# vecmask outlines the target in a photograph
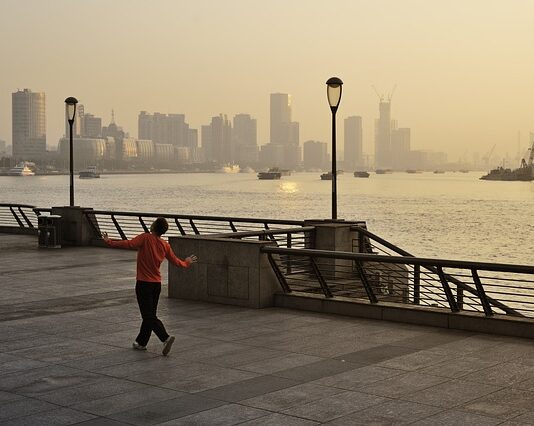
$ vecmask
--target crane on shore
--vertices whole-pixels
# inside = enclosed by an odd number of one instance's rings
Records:
[[[392,98],[397,87],[397,84],[395,84],[392,89],[387,95],[387,98],[385,94],[380,94],[376,88],[376,86],[372,85],[372,87],[376,94],[379,99],[380,102],[384,102],[384,98],[385,100],[386,98],[387,102],[391,102]]]

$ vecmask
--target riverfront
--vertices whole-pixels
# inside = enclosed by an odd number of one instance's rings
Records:
[[[369,179],[358,179],[346,174],[339,177],[339,218],[367,221],[369,229],[415,255],[427,257],[458,258],[469,260],[529,264],[534,250],[534,241],[531,237],[532,226],[531,213],[534,209],[534,182],[487,182],[479,180],[481,172],[436,174],[430,173],[414,174],[398,173],[382,175],[372,174]],[[330,183],[320,180],[319,173],[295,173],[278,181],[259,181],[254,174],[179,174],[158,175],[105,175],[96,180],[75,180],[76,204],[92,208],[183,214],[276,218],[281,219],[330,218]],[[48,207],[68,204],[68,176],[36,176],[31,178],[0,177],[0,190],[3,202],[22,203]]]
[[[159,356],[159,347],[153,338],[146,353],[133,351],[130,346],[139,322],[134,292],[135,258],[134,252],[92,247],[39,251],[34,236],[0,234],[0,269],[5,297],[0,301],[0,421],[10,424],[176,424],[313,425],[323,423],[334,425],[361,424],[530,424],[533,419],[534,348],[530,340],[439,329],[421,326],[310,313],[274,308],[257,310],[161,297],[160,316],[178,337],[172,353],[166,358]]]

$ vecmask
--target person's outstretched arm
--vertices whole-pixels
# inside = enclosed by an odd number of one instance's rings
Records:
[[[176,266],[187,268],[188,267],[192,264],[197,262],[197,256],[195,255],[191,255],[184,260],[181,259],[177,257],[176,256],[172,250],[172,249],[169,244],[166,244],[166,252],[165,256],[167,260]]]
[[[102,237],[106,244],[111,247],[120,248],[133,249],[137,249],[141,247],[145,238],[145,233],[141,234],[130,240],[113,240],[108,237],[107,233],[102,233]]]

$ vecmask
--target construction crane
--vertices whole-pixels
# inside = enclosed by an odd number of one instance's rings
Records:
[[[482,157],[483,162],[484,162],[486,167],[490,166],[489,165],[490,160],[493,153],[495,149],[496,145],[495,143],[493,146],[487,154]]]
[[[374,85],[372,85],[372,87],[374,90],[380,101],[381,102],[383,102],[386,97],[385,94],[380,94]],[[387,101],[390,102],[391,102],[392,98],[397,87],[396,83],[388,94],[387,97]]]

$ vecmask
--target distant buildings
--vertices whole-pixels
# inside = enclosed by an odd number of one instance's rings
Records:
[[[25,89],[12,93],[12,134],[13,156],[17,161],[21,160],[30,161],[39,161],[44,158],[46,151],[46,122],[45,93],[39,92],[33,92],[29,89]]]
[[[7,148],[6,141],[2,140],[0,140],[0,156],[2,157],[7,156]]]
[[[264,165],[294,169],[300,165],[302,156],[302,151],[299,145],[299,123],[291,121],[291,98],[289,94],[278,93],[270,94],[270,143],[261,147],[260,162]]]
[[[380,98],[379,109],[379,118],[375,120],[375,167],[380,169],[387,168],[393,168],[391,148],[391,129],[392,125],[391,118],[391,103],[390,99],[386,101]]]
[[[236,161],[241,166],[246,166],[255,165],[258,161],[257,125],[257,121],[248,114],[237,114],[233,119],[233,125],[232,136],[236,154]]]
[[[329,157],[327,151],[327,143],[315,141],[308,141],[303,143],[303,158],[304,168],[311,171],[313,170],[320,169],[321,170],[330,168],[329,161]]]
[[[232,164],[235,160],[235,149],[232,138],[232,126],[226,115],[221,114],[218,116],[212,117],[210,124],[201,126],[201,142],[206,162],[211,162],[219,164]]]
[[[400,169],[419,168],[414,166],[410,152],[411,152],[411,132],[410,128],[395,128],[391,130],[391,153],[394,160],[394,169]]]
[[[355,170],[364,166],[363,154],[362,131],[362,116],[352,116],[346,118],[344,121],[344,167],[348,170]]]

